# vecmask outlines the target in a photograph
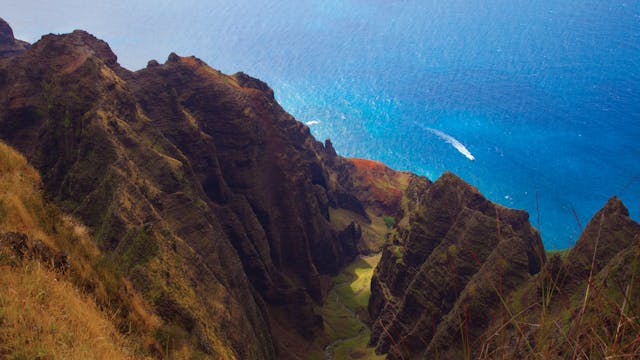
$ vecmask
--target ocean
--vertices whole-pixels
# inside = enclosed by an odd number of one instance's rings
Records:
[[[88,10],[77,0],[39,6],[28,23],[9,16],[21,5],[7,5],[6,20],[13,24],[17,36],[33,37],[32,33],[71,30],[64,27],[85,28],[108,41],[127,68],[140,68],[153,56],[162,61],[170,51],[199,57],[224,72],[244,71],[269,83],[283,107],[301,121],[307,123],[318,140],[330,138],[340,155],[381,160],[393,168],[411,171],[434,180],[448,169],[478,188],[487,198],[506,206],[528,210],[532,224],[539,227],[547,250],[571,247],[592,215],[614,194],[622,198],[636,220],[640,219],[640,12],[639,1],[499,0],[406,1],[344,0],[277,2],[239,0],[167,2],[143,2],[117,7],[97,4]],[[65,20],[46,31],[36,27]]]

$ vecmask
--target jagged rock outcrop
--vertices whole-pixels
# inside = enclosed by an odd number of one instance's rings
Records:
[[[530,281],[522,285],[515,296],[508,301],[507,308],[511,309],[511,315],[504,312],[488,328],[487,333],[495,332],[498,328],[504,328],[504,319],[512,318],[520,324],[534,324],[508,327],[507,336],[511,341],[499,343],[494,339],[485,340],[485,352],[491,352],[498,349],[508,357],[521,357],[537,344],[544,344],[545,352],[559,358],[604,358],[608,356],[635,357],[640,355],[637,343],[637,322],[633,319],[640,308],[640,290],[638,283],[640,276],[640,224],[632,220],[626,207],[617,197],[612,197],[591,219],[573,248],[560,254],[553,254],[540,273]]]
[[[19,54],[27,50],[30,46],[27,42],[20,40],[15,39],[12,29],[7,22],[0,18],[0,57],[14,55]]]
[[[189,163],[164,136],[150,125],[150,119],[143,114],[134,96],[118,73],[125,73],[106,44],[85,32],[77,31],[67,35],[46,35],[27,52],[0,60],[0,71],[8,75],[0,86],[0,136],[25,154],[41,173],[47,193],[65,210],[81,218],[92,230],[102,249],[112,254],[115,261],[166,322],[166,332],[172,332],[173,341],[189,341],[194,343],[194,348],[214,356],[245,358],[274,358],[275,352],[265,312],[261,310],[235,250],[228,240]]]
[[[371,344],[390,358],[532,358],[540,354],[560,358],[601,358],[613,354],[637,354],[637,322],[631,319],[638,309],[638,293],[637,282],[640,277],[640,225],[629,218],[629,211],[615,196],[593,217],[572,249],[562,253],[553,253],[548,260],[538,234],[531,226],[526,212],[507,209],[490,202],[474,189],[451,173],[446,173],[430,186],[411,187],[407,188],[410,212],[407,223],[400,224],[385,251],[372,279],[369,313],[373,320]]]
[[[393,244],[386,247],[372,280],[372,293],[369,304],[369,313],[373,321],[371,342],[380,353],[388,353],[391,358],[412,358],[425,356],[429,358],[438,354],[444,358],[455,358],[463,355],[463,339],[472,342],[480,336],[491,319],[491,309],[500,309],[501,299],[538,272],[545,260],[544,251],[537,232],[529,225],[527,212],[504,208],[487,200],[475,189],[451,173],[445,173],[426,189],[417,190],[412,212],[406,225],[400,227]]]
[[[69,269],[68,255],[63,252],[57,251],[40,240],[29,238],[26,234],[18,232],[0,232],[0,248],[5,248],[20,260],[27,259],[35,259],[43,263],[52,269],[61,273],[66,273]]]
[[[354,194],[359,200],[377,216],[391,215],[394,216],[403,208],[401,203],[404,191],[407,187],[411,180],[417,176],[411,173],[393,170],[382,163],[373,160],[352,158],[348,160],[353,164],[354,169],[350,171],[344,171],[342,174],[353,177],[352,181],[346,181],[349,192]]]
[[[592,218],[575,244],[566,257],[567,271],[573,279],[586,279],[590,273],[596,274],[602,271],[619,254],[637,244],[640,233],[640,225],[629,218],[629,211],[618,197],[612,197]]]

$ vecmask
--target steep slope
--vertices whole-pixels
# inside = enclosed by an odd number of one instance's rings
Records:
[[[107,44],[80,30],[67,35],[47,35],[26,51],[0,59],[0,137],[19,149],[42,174],[46,192],[65,210],[77,216],[89,226],[98,244],[166,322],[162,331],[171,335],[168,347],[189,343],[204,353],[239,358],[275,358],[279,350],[272,337],[299,337],[309,342],[322,327],[322,320],[316,309],[325,291],[320,274],[335,273],[355,256],[360,234],[359,226],[349,223],[340,228],[330,222],[329,207],[340,208],[335,195],[346,193],[338,185],[328,184],[327,150],[310,135],[309,129],[284,112],[275,101],[272,92],[265,84],[242,73],[226,77],[194,57],[184,58],[172,54],[163,66],[151,61],[147,69],[134,73],[120,67]],[[363,208],[352,195],[350,204]]]
[[[118,73],[127,74],[117,63],[107,44],[82,31],[66,35],[46,35],[25,53],[2,60],[0,68],[6,75],[1,86],[2,101],[0,135],[23,153],[40,170],[47,191],[63,209],[77,216],[89,226],[102,250],[112,253],[121,270],[167,322],[166,332],[173,333],[172,327],[179,329],[174,343],[193,342],[202,352],[232,354],[238,357],[273,357],[274,351],[264,316],[259,308],[235,251],[222,234],[221,226],[214,221],[215,216],[202,196],[191,169],[171,144],[149,125],[149,119],[139,110],[134,97]],[[195,231],[200,232],[199,243],[187,236]],[[217,328],[226,324],[237,331],[229,332]],[[184,217],[184,207],[189,207],[190,217]],[[247,316],[234,316],[233,312],[241,312]]]
[[[426,353],[427,359],[439,354],[445,358],[461,358],[469,350],[468,346],[480,336],[490,319],[490,311],[501,307],[500,295],[509,293],[539,271],[544,259],[544,251],[537,233],[528,222],[528,215],[522,211],[512,210],[490,203],[475,189],[450,173],[445,173],[437,181],[417,195],[410,218],[405,226],[401,226],[393,244],[386,247],[372,280],[372,293],[369,303],[369,315],[374,319],[371,342],[379,352],[388,353],[391,358],[414,358]]]
[[[352,158],[354,159],[348,159],[354,166],[354,170],[343,172],[345,174],[353,175],[354,179],[350,182],[346,182],[349,186],[349,192],[354,194],[363,204],[365,207],[370,209],[374,216],[395,215],[401,207],[402,196],[410,181],[416,176],[408,172],[399,172],[389,168],[382,163],[373,160]]]
[[[358,248],[361,253],[375,253],[380,252],[392,230],[394,223],[405,223],[409,212],[408,206],[411,202],[409,198],[415,196],[414,192],[429,186],[430,182],[427,178],[407,172],[394,170],[377,161],[362,159],[346,159],[336,155],[329,139],[325,143],[325,162],[329,170],[330,198],[330,210],[332,223],[341,228],[353,220],[360,226],[362,233],[362,238]]]

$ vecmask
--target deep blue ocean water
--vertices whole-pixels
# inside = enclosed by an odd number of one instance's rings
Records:
[[[225,72],[244,71],[269,83],[283,107],[309,126],[320,141],[330,137],[339,154],[381,160],[394,168],[409,170],[433,179],[449,169],[474,185],[490,199],[504,205],[528,210],[535,227],[539,222],[545,247],[555,249],[570,247],[590,218],[614,194],[622,198],[636,220],[640,218],[640,11],[639,1],[511,0],[394,1],[360,0],[297,1],[286,4],[242,0],[232,1],[141,2],[116,6],[97,2],[89,9],[78,0],[39,5],[26,16],[26,4],[6,4],[4,17],[13,24],[17,36],[34,42],[44,32],[63,32],[82,27],[109,41],[125,67],[142,68],[151,57],[163,60],[170,51],[197,56]],[[457,139],[476,159],[471,161],[431,128]]]

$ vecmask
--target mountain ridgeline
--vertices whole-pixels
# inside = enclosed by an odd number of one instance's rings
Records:
[[[93,297],[99,309],[107,313],[120,334],[131,341],[124,357],[207,357],[229,359],[304,359],[328,344],[321,308],[331,287],[330,279],[361,254],[383,253],[373,274],[368,310],[361,319],[372,327],[370,345],[390,358],[495,358],[502,355],[532,357],[545,349],[560,357],[638,352],[638,340],[631,335],[638,330],[638,268],[640,226],[631,220],[624,205],[615,197],[596,215],[569,254],[547,254],[526,212],[504,208],[485,199],[475,188],[449,172],[434,182],[407,172],[395,171],[375,161],[339,157],[328,139],[324,144],[314,140],[309,128],[281,109],[268,85],[243,73],[225,75],[196,58],[171,54],[163,65],[152,59],[146,68],[133,72],[121,67],[108,44],[83,31],[45,36],[32,45],[16,40],[9,26],[0,19],[0,139],[24,155],[41,176],[32,183],[58,219],[72,218],[87,227],[94,256],[80,256],[68,249],[64,274],[82,293]],[[53,228],[32,234],[22,228],[10,228],[7,214],[23,210],[0,197],[0,240],[22,236],[29,245],[33,236],[57,239],[50,252],[65,250],[66,232]],[[0,355],[15,352],[0,336]],[[596,313],[594,304],[606,297],[604,312]],[[604,347],[589,341],[597,336],[606,340]],[[584,327],[573,330],[576,317]],[[87,268],[99,275],[87,279]],[[587,330],[599,323],[597,335]]]

